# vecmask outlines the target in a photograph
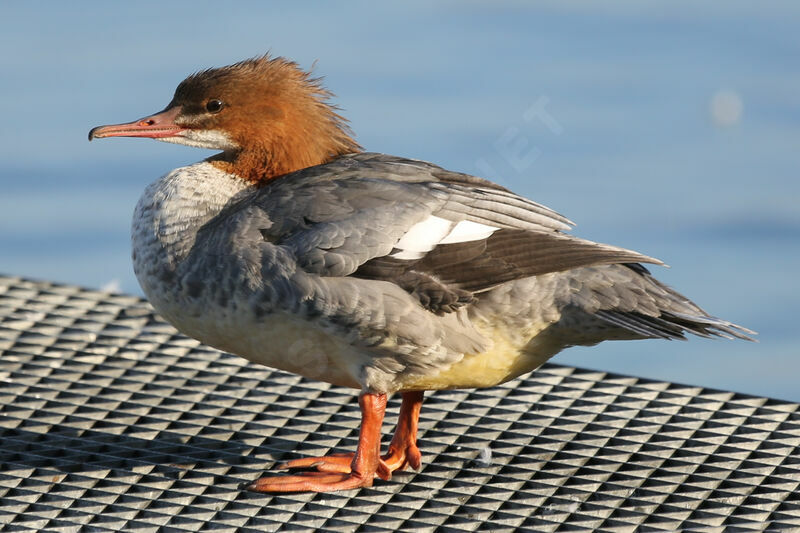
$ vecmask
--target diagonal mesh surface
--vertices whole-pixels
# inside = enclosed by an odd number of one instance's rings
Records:
[[[421,472],[397,474],[391,482],[377,481],[372,489],[325,494],[265,495],[240,490],[239,486],[264,474],[276,461],[355,448],[360,417],[355,393],[265,368],[201,345],[177,333],[138,298],[10,277],[0,277],[0,531],[91,531],[182,532],[206,530],[240,532],[329,530],[384,532],[403,530],[458,532],[482,530],[583,531],[774,531],[800,528],[800,415],[797,404],[695,387],[549,364],[527,377],[493,389],[428,393],[420,423]],[[384,435],[387,440],[400,401],[391,400]]]

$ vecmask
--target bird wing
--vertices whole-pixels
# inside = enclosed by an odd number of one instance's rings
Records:
[[[584,240],[565,233],[573,224],[560,214],[483,179],[445,170],[429,163],[378,154],[363,153],[339,158],[333,162],[290,174],[264,187],[250,202],[249,209],[257,208],[267,214],[271,224],[261,229],[263,239],[290,250],[303,271],[325,277],[347,276],[392,282],[417,297],[425,307],[438,314],[451,311],[472,300],[473,295],[512,280],[593,265],[640,262],[661,264],[658,260],[630,250]]]

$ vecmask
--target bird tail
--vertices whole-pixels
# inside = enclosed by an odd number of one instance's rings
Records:
[[[686,332],[703,337],[721,337],[731,339],[736,338],[755,342],[756,332],[728,321],[710,315],[686,297],[654,278],[646,268],[639,264],[632,263],[623,265],[642,277],[648,294],[653,299],[657,309],[655,313],[650,310],[638,310],[600,309],[594,315],[609,323],[648,338],[679,339],[686,340]]]

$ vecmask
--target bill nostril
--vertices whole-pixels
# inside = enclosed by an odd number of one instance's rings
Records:
[[[155,123],[156,122],[152,119],[149,119],[145,120],[141,120],[139,123],[140,126],[153,126]]]

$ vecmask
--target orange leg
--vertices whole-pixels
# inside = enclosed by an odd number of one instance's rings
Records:
[[[402,402],[397,427],[393,438],[386,454],[378,459],[376,468],[373,475],[389,481],[393,472],[403,470],[408,466],[418,470],[421,465],[421,455],[416,443],[416,438],[418,427],[418,421],[424,393],[420,391],[402,393]],[[280,469],[314,468],[318,471],[307,473],[303,476],[311,475],[317,476],[324,474],[335,475],[345,475],[355,471],[354,467],[358,454],[362,447],[364,428],[367,419],[364,415],[358,451],[354,453],[339,453],[321,457],[313,457],[297,459],[278,465]],[[262,491],[256,486],[263,480],[259,480],[251,488]],[[378,443],[380,440],[380,429],[378,428]],[[345,488],[335,488],[330,490],[342,490]],[[288,476],[294,478],[302,476]],[[296,489],[300,490],[313,490],[311,489]]]
[[[421,465],[421,454],[416,443],[419,416],[423,400],[424,393],[420,391],[402,393],[402,402],[395,432],[386,454],[382,458],[390,473],[396,471],[401,471],[410,466],[417,471]]]
[[[371,486],[380,464],[380,447],[381,427],[384,416],[387,399],[385,394],[362,393],[358,398],[362,414],[362,421],[359,436],[359,444],[350,464],[349,472],[320,470],[315,472],[307,472],[297,475],[264,477],[257,480],[247,488],[261,492],[321,492],[345,490]],[[317,458],[318,462],[326,463],[327,458]],[[334,463],[340,462],[340,456],[334,456]]]

